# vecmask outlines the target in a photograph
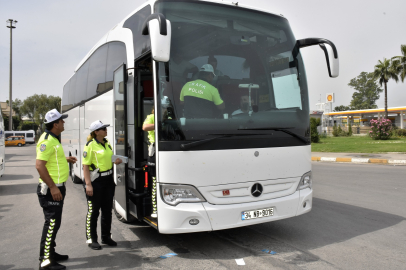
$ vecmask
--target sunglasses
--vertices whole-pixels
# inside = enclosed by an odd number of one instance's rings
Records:
[[[106,131],[108,129],[105,127],[98,129],[95,131],[100,131],[101,130]]]

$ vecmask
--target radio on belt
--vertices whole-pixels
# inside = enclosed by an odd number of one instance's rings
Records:
[[[128,163],[128,157],[119,155],[112,155],[112,162],[115,162],[118,157],[122,162],[123,163]]]

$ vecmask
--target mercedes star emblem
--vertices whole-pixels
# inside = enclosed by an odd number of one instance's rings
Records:
[[[258,197],[262,194],[263,190],[263,186],[261,184],[257,183],[253,185],[251,189],[251,193],[254,197]]]

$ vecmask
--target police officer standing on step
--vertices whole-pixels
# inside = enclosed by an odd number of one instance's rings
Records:
[[[91,249],[100,250],[102,246],[98,243],[97,228],[97,220],[101,209],[101,234],[102,243],[111,246],[117,246],[117,244],[111,237],[112,208],[113,204],[113,199],[115,192],[115,183],[113,177],[113,162],[112,162],[113,150],[110,144],[106,138],[107,134],[107,128],[110,124],[104,124],[98,120],[90,124],[89,130],[92,132],[88,137],[88,142],[84,148],[82,161],[85,180],[85,189],[88,206],[88,212],[86,218],[86,242]],[[118,157],[114,163],[117,165],[123,162]]]
[[[61,255],[55,252],[55,239],[61,223],[63,205],[66,192],[65,183],[69,175],[69,167],[68,163],[76,163],[77,159],[74,157],[66,157],[61,144],[60,135],[64,130],[64,119],[69,115],[61,115],[55,108],[45,114],[45,122],[46,130],[40,137],[36,149],[36,167],[40,177],[37,189],[37,193],[40,205],[43,209],[45,221],[40,244],[40,265],[39,269],[44,269],[59,270],[66,269],[66,267],[56,262],[68,259],[68,255]]]

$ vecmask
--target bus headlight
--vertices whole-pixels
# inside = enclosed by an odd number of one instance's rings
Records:
[[[301,177],[301,179],[297,188],[297,190],[301,190],[307,188],[312,188],[312,176],[311,171],[306,173]]]
[[[207,201],[204,198],[195,187],[186,185],[174,185],[164,184],[160,186],[161,194],[162,198],[167,204],[175,206],[180,203],[186,203],[203,202]]]

